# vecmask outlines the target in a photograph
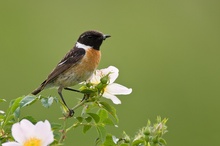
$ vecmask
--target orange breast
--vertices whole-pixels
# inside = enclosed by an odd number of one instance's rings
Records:
[[[87,50],[85,55],[82,59],[79,64],[75,65],[66,71],[60,76],[58,78],[55,82],[55,85],[65,87],[72,86],[84,81],[88,79],[93,73],[97,67],[100,61],[101,55],[100,51],[96,50],[95,50],[91,48]]]
[[[86,52],[86,53],[81,62],[79,65],[80,70],[94,71],[97,67],[100,61],[101,55],[100,51],[96,50],[91,48],[90,50],[89,48]]]

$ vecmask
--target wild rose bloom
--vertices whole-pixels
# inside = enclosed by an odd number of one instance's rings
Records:
[[[54,140],[53,132],[52,132],[50,123],[46,120],[45,121],[45,122],[40,121],[34,125],[29,121],[25,119],[24,119],[19,122],[20,123],[15,123],[12,127],[12,135],[14,138],[16,142],[7,142],[2,144],[2,146],[46,146],[52,143]]]
[[[115,67],[113,66],[109,66],[108,68],[97,70],[95,72],[91,78],[89,80],[91,83],[97,85],[99,82],[100,84],[100,79],[105,76],[109,74],[109,84],[105,87],[104,91],[103,96],[104,97],[111,100],[115,104],[121,104],[121,101],[114,95],[127,95],[131,93],[132,91],[132,89],[119,84],[114,82],[117,78],[119,74],[119,70]]]

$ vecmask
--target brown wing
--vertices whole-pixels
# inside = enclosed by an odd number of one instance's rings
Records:
[[[80,48],[73,48],[73,49],[69,51],[66,55],[58,64],[54,69],[48,76],[48,78],[39,86],[41,87],[39,87],[32,92],[33,95],[35,95],[42,91],[46,85],[55,79],[62,73],[67,70],[71,67],[75,65],[82,59],[85,54],[86,53],[84,49]]]
[[[67,70],[71,67],[75,65],[82,59],[85,54],[86,53],[84,49],[80,48],[75,48],[71,50],[66,54],[66,55],[58,64],[54,69],[48,76],[48,79],[47,77],[45,84],[44,82],[44,86],[48,83],[54,80],[58,76],[62,73]]]

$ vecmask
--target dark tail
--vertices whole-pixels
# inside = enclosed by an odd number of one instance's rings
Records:
[[[41,87],[40,87],[36,89],[30,94],[36,95],[42,91]]]
[[[41,87],[39,87],[32,92],[31,94],[36,95],[41,92],[44,88],[46,84],[45,85],[46,81],[46,80],[39,86]]]

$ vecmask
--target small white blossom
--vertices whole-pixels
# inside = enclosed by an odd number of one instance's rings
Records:
[[[15,123],[12,127],[12,135],[14,138],[16,142],[7,142],[2,144],[2,146],[46,146],[52,143],[54,140],[53,132],[52,132],[50,123],[49,123],[46,119],[45,122],[40,121],[34,125],[29,121],[25,119],[24,119],[18,123]]]
[[[113,66],[109,66],[109,67],[104,69],[98,70],[96,70],[92,77],[91,77],[89,81],[93,84],[95,84],[95,85],[99,83],[101,78],[109,74],[109,80],[110,80],[108,85],[106,86],[104,90],[103,97],[108,98],[106,99],[111,99],[114,104],[121,104],[121,101],[114,95],[127,95],[131,93],[132,91],[132,89],[119,84],[114,82],[117,78],[119,74],[119,70],[115,67]]]

